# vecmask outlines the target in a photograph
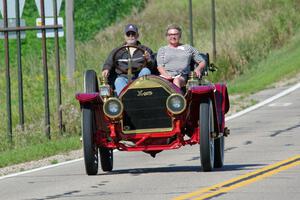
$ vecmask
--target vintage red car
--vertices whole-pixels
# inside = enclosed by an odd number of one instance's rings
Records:
[[[204,79],[205,76],[199,79],[191,72],[185,88],[179,88],[168,80],[156,75],[143,76],[132,81],[122,90],[121,94],[117,97],[110,86],[103,79],[99,82],[95,71],[91,70],[86,70],[84,77],[84,92],[76,94],[76,98],[80,104],[82,112],[82,135],[85,167],[87,175],[96,175],[98,172],[98,160],[100,159],[102,171],[112,171],[113,167],[113,150],[126,151],[142,151],[153,156],[162,151],[176,149],[186,145],[199,145],[200,149],[199,154],[203,171],[210,171],[214,168],[219,168],[223,166],[224,160],[224,137],[229,134],[229,130],[225,125],[225,115],[229,109],[229,102],[227,88],[224,83],[218,83],[214,84]],[[208,62],[204,75],[214,67]],[[130,72],[133,60],[128,59],[128,66]]]

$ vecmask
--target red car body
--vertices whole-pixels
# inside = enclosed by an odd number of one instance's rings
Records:
[[[131,82],[123,90],[118,98],[124,109],[119,117],[113,118],[109,116],[105,113],[104,103],[111,97],[101,95],[95,72],[89,71],[85,78],[85,86],[94,85],[91,90],[76,94],[76,98],[83,109],[91,110],[92,115],[90,125],[92,131],[83,130],[83,140],[91,140],[86,142],[88,147],[92,142],[92,150],[84,149],[87,153],[86,160],[90,160],[89,154],[98,156],[97,148],[103,151],[100,155],[102,167],[104,171],[112,171],[112,150],[117,149],[120,151],[143,151],[150,154],[154,157],[159,151],[166,150],[177,149],[188,144],[189,145],[200,144],[201,158],[202,167],[204,171],[211,171],[213,167],[222,167],[224,156],[224,136],[228,136],[229,132],[225,125],[225,115],[229,109],[229,99],[226,85],[223,83],[218,83],[214,84],[199,80],[199,84],[187,87],[185,93],[169,81],[159,76],[151,75],[139,78]],[[176,105],[178,99],[184,98],[185,108],[179,113],[173,113],[167,108],[169,104],[165,102],[171,94],[178,95],[174,101]],[[90,164],[86,162],[86,167],[88,175],[92,175],[97,173],[96,169],[91,170]],[[201,145],[201,130],[209,135],[203,139],[205,143]],[[85,134],[92,134],[91,139],[85,139]],[[201,116],[206,116],[210,119],[201,119]],[[90,83],[91,76],[94,80]],[[103,152],[111,152],[104,154]]]

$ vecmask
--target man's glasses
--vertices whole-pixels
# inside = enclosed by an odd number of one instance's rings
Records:
[[[167,36],[179,36],[179,33],[168,33]]]
[[[130,31],[126,33],[126,35],[127,37],[132,36],[136,36],[136,34],[137,33],[133,32]]]

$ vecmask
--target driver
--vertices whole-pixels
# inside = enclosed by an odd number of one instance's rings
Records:
[[[122,90],[129,82],[127,75],[128,62],[129,52],[133,60],[132,65],[132,78],[135,79],[142,76],[151,74],[150,68],[151,70],[155,65],[153,51],[149,48],[143,45],[138,41],[139,35],[137,26],[133,24],[129,24],[125,26],[124,36],[125,40],[124,44],[120,47],[116,48],[112,50],[105,62],[102,69],[102,77],[108,78],[109,75],[114,73],[117,76],[114,82],[115,90],[118,96]],[[134,47],[130,47],[128,53],[128,48],[126,48],[126,45],[134,45],[141,48],[143,51]],[[143,69],[141,67],[145,61],[146,65]],[[123,49],[119,49],[123,47]],[[135,60],[133,59],[138,58]]]

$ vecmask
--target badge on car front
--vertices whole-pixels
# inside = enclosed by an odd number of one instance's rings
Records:
[[[149,96],[153,95],[153,92],[151,91],[138,90],[137,92],[137,96]]]

